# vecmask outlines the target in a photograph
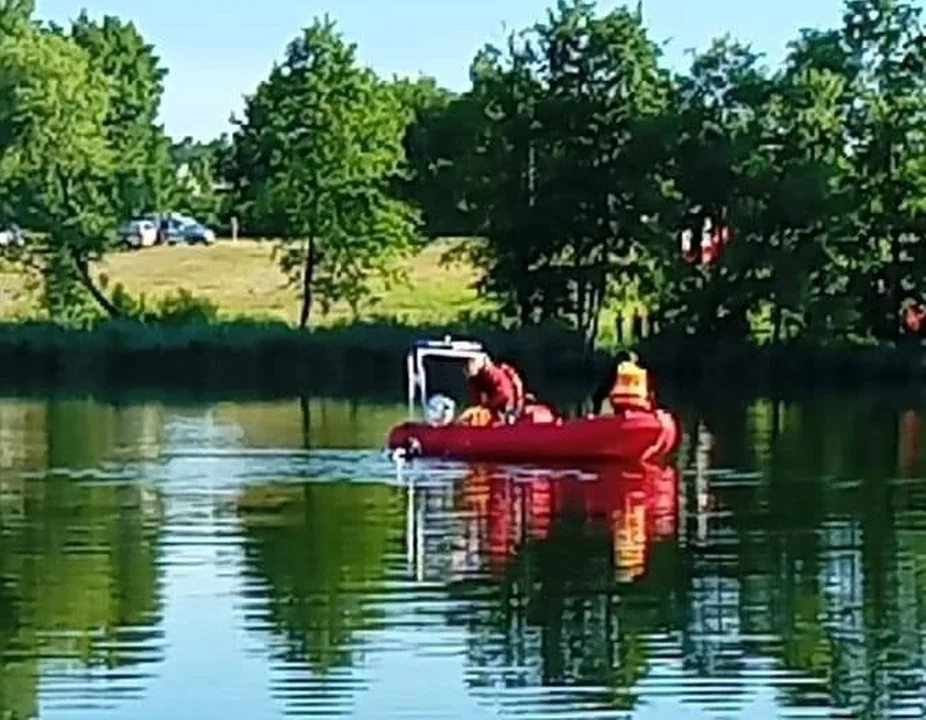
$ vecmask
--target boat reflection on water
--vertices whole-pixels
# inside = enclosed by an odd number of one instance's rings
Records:
[[[610,559],[611,578],[628,583],[645,574],[651,544],[676,534],[678,497],[678,472],[675,467],[652,464],[618,465],[592,465],[581,468],[553,468],[541,469],[472,463],[456,473],[451,483],[415,483],[411,476],[406,480],[409,494],[407,551],[409,562],[418,578],[430,577],[451,582],[487,577],[501,579],[521,552],[528,546],[545,546],[567,565],[584,562],[576,554]]]
[[[622,466],[607,465],[576,470],[513,471],[490,466],[472,466],[459,486],[456,504],[465,519],[467,563],[461,563],[463,571],[485,570],[498,577],[527,542],[551,542],[577,540],[576,534],[586,539],[609,539],[614,570],[619,580],[633,580],[645,572],[648,549],[653,540],[675,534],[678,474],[675,468],[650,465]],[[474,559],[481,567],[472,567]]]

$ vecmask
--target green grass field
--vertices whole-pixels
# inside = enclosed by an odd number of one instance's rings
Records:
[[[216,304],[223,319],[248,319],[273,320],[296,323],[300,305],[296,289],[288,285],[273,257],[273,242],[251,240],[223,240],[212,246],[163,246],[114,253],[93,269],[98,279],[105,275],[105,285],[110,291],[120,282],[133,297],[154,301],[183,289]],[[406,264],[408,283],[387,288],[374,283],[374,297],[361,310],[359,320],[387,318],[413,325],[438,325],[494,310],[492,304],[476,292],[474,286],[480,275],[478,270],[462,261],[447,265],[441,260],[449,251],[458,250],[466,243],[479,242],[474,239],[447,238],[434,241]],[[27,279],[17,267],[0,265],[0,320],[35,319],[37,314],[34,298],[29,291]],[[312,326],[325,326],[351,318],[350,308],[339,303],[325,316],[319,307],[313,308]],[[614,341],[614,311],[606,311],[602,319],[600,340],[607,345]]]
[[[296,322],[300,305],[296,289],[288,286],[273,257],[272,243],[250,240],[226,240],[209,247],[195,246],[161,246],[134,251],[113,253],[94,269],[97,276],[105,275],[107,287],[111,289],[119,282],[134,297],[144,295],[147,300],[159,299],[182,288],[217,305],[223,317],[228,319],[245,317]],[[473,286],[479,276],[477,271],[465,264],[443,265],[440,260],[446,252],[472,240],[442,239],[434,242],[407,263],[408,283],[387,289],[374,284],[374,300],[361,310],[361,319],[386,316],[414,323],[451,321],[463,313],[489,310],[489,305],[478,296]],[[0,318],[19,319],[35,316],[34,303],[26,278],[19,269],[9,266],[0,268]],[[337,304],[327,316],[322,316],[320,308],[313,308],[313,324],[329,324],[350,317],[349,307]]]

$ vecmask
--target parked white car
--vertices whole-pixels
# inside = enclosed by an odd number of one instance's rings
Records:
[[[0,231],[0,246],[10,246],[14,245],[23,246],[25,242],[24,236],[20,228],[16,225],[12,225],[4,230]]]
[[[127,245],[132,248],[150,247],[157,242],[157,225],[153,221],[145,219],[136,219],[128,222],[119,228],[118,233],[121,240]]]

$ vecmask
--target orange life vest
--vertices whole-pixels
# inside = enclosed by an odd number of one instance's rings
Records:
[[[628,408],[635,409],[648,410],[652,409],[646,370],[632,362],[622,362],[618,367],[615,382],[609,395],[610,403],[615,410]]]
[[[493,423],[493,417],[491,412],[487,409],[481,406],[473,406],[464,410],[456,420],[456,424],[475,427],[487,427]]]

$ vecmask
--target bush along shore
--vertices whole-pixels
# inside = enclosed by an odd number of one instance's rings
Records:
[[[269,394],[361,395],[401,399],[406,391],[405,355],[417,339],[440,339],[449,334],[456,339],[479,339],[492,354],[516,364],[532,382],[551,388],[569,383],[570,378],[590,378],[601,360],[586,351],[580,337],[568,329],[541,327],[514,332],[492,327],[413,326],[372,322],[299,330],[283,324],[243,322],[174,324],[108,320],[87,330],[70,329],[49,323],[0,324],[0,383],[10,388],[30,386],[77,386],[89,388],[153,388],[203,392],[225,388],[230,391],[249,390]],[[459,381],[461,376],[457,367],[451,377]]]
[[[359,396],[401,401],[406,391],[404,355],[417,339],[445,337],[481,340],[492,354],[515,364],[524,374],[530,386],[543,394],[561,394],[564,387],[576,390],[569,395],[581,396],[595,386],[613,353],[608,350],[589,351],[578,334],[566,328],[544,326],[513,330],[490,326],[417,326],[371,322],[301,330],[282,324],[244,322],[175,324],[109,320],[84,331],[46,323],[0,324],[0,386],[18,391],[27,388],[150,389],[210,395],[241,392],[265,395],[296,395]],[[769,393],[926,381],[926,353],[919,345],[887,346],[757,345],[749,342],[663,334],[642,341],[635,346],[661,390]],[[447,367],[434,387],[463,382],[458,369]]]
[[[898,345],[878,344],[828,344],[799,341],[775,344],[759,344],[743,338],[704,338],[674,334],[663,334],[643,341],[635,348],[660,382],[681,388],[721,394],[729,391],[781,395],[814,391],[846,390],[851,388],[917,384],[926,381],[926,350],[916,341]]]

